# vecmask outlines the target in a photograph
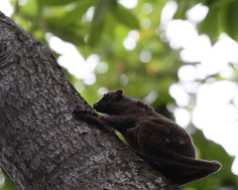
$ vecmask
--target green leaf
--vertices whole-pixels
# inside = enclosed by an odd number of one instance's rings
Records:
[[[79,26],[77,23],[73,23],[69,24],[66,22],[64,22],[64,18],[58,17],[49,17],[51,18],[47,18],[45,21],[47,24],[47,30],[57,36],[66,41],[68,41],[75,44],[80,45],[84,44],[84,40],[79,28]],[[77,30],[75,29],[76,27],[77,29]]]
[[[95,0],[83,0],[85,1],[80,1],[72,5],[70,9],[65,9],[65,6],[57,6],[47,7],[44,12],[44,21],[47,25],[47,29],[48,31],[53,33],[64,40],[71,42],[80,46],[85,44],[85,38],[84,36],[86,32],[86,28],[84,24],[83,26],[82,20],[82,16],[85,14],[89,7],[93,6],[95,2]]]
[[[103,30],[106,16],[108,12],[109,5],[111,2],[111,0],[98,0],[97,4],[96,5],[94,14],[93,19],[91,24],[90,33],[89,37],[88,42],[90,46],[94,46],[99,40],[101,36],[101,34]]]
[[[78,22],[84,14],[85,14],[89,7],[94,5],[95,1],[96,0],[82,0],[84,1],[79,1],[72,10],[67,12],[65,16],[66,18],[66,22]]]
[[[207,16],[204,21],[200,24],[199,28],[200,32],[208,34],[208,35],[211,39],[213,42],[217,40],[218,37],[221,32],[221,24],[222,18],[221,13],[222,15],[222,10],[219,8],[215,6],[216,7],[211,7],[211,9],[209,11]]]
[[[77,0],[39,0],[42,6],[43,5],[52,6],[56,6],[65,5],[73,2],[77,2]]]
[[[238,40],[238,26],[237,22],[238,16],[238,1],[235,1],[233,2],[229,4],[228,4],[226,12],[225,25],[226,31],[233,39]]]
[[[29,0],[28,2],[21,7],[21,12],[28,17],[36,17],[37,13],[38,13],[39,9],[38,5],[37,0]]]
[[[134,29],[138,29],[140,28],[140,24],[138,19],[137,18],[133,13],[132,11],[124,7],[117,3],[113,3],[111,7],[111,12],[112,14],[118,21],[127,26],[130,28]]]
[[[194,4],[195,3],[191,0],[187,1],[188,0],[177,0],[178,7],[175,15],[174,18],[179,19],[184,19],[186,16],[186,11],[191,8]]]

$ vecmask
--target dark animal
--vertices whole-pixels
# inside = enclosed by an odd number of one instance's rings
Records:
[[[93,107],[99,112],[106,114],[101,116],[89,113],[81,112],[78,110],[75,111],[75,116],[79,119],[106,127],[115,129],[122,133],[128,143],[137,154],[159,171],[172,182],[176,184],[181,185],[194,180],[199,179],[219,170],[221,166],[217,161],[197,160],[195,158],[195,149],[191,139],[184,129],[180,127],[172,121],[163,116],[150,107],[139,101],[124,96],[121,90],[110,92],[104,95],[102,99]]]

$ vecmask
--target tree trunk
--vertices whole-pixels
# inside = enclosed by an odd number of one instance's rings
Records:
[[[179,187],[170,184],[162,175],[157,172],[152,171],[152,168],[142,160],[112,134],[104,131],[95,126],[91,126],[83,122],[78,121],[73,117],[72,113],[76,106],[84,110],[92,110],[66,80],[64,77],[62,69],[57,65],[49,50],[20,29],[7,17],[0,13],[0,156],[0,166],[11,178],[15,183],[18,190],[130,190],[134,190],[138,189],[145,190],[179,189]]]

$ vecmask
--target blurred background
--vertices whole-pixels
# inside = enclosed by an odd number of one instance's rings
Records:
[[[183,190],[238,190],[238,142],[237,138],[238,132],[238,43],[238,0],[232,0],[94,0],[0,0],[0,10],[10,17],[25,30],[31,33],[34,37],[48,46],[54,52],[58,62],[65,70],[65,74],[68,79],[85,99],[91,104],[95,103],[108,90],[123,89],[127,95],[138,98],[151,105],[159,112],[175,120],[178,124],[186,129],[193,137],[199,159],[219,160],[224,166],[220,172],[205,179],[185,185]],[[0,171],[0,190],[11,190],[15,187],[4,174]]]

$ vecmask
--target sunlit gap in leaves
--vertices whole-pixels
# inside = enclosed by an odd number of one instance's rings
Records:
[[[156,100],[158,96],[158,95],[156,91],[153,90],[151,91],[147,94],[148,95],[144,97],[143,102],[149,105],[153,104]]]
[[[100,64],[100,59],[98,55],[94,54],[90,55],[89,57],[85,59],[79,52],[76,47],[72,44],[67,42],[65,42],[59,38],[50,34],[47,34],[47,37],[50,47],[56,52],[60,55],[58,59],[58,63],[63,67],[68,70],[68,72],[75,76],[77,78],[83,80],[84,84],[90,85],[94,84],[96,80],[96,77],[95,72],[96,66]],[[104,67],[100,65],[99,71],[103,72],[107,69],[104,64]]]
[[[134,30],[133,30],[129,32],[123,43],[125,49],[129,51],[132,50],[134,50],[135,49],[140,36],[138,31]]]
[[[119,0],[119,3],[123,5],[125,7],[131,9],[135,8],[138,2],[138,0]]]
[[[105,94],[109,91],[106,87],[101,87],[97,90],[97,94],[100,96],[103,96]]]
[[[144,63],[147,63],[151,61],[152,57],[151,52],[147,50],[144,50],[140,52],[139,57],[140,61]]]
[[[0,3],[0,11],[2,12],[7,16],[11,16],[12,15],[14,10],[12,4],[11,6],[10,0],[1,0]]]
[[[87,22],[91,22],[92,21],[95,9],[95,7],[90,7],[87,11],[83,18],[84,21]]]
[[[188,11],[186,15],[187,19],[185,20],[172,19],[177,9],[177,5],[175,1],[169,1],[162,12],[161,19],[161,23],[159,31],[162,32],[161,36],[163,40],[167,41],[171,48],[181,50],[180,55],[182,60],[189,64],[181,66],[178,72],[179,81],[175,84],[171,85],[170,90],[170,95],[175,99],[177,106],[174,110],[176,121],[185,128],[191,120],[196,127],[203,130],[206,137],[222,145],[229,154],[236,156],[232,169],[233,173],[238,175],[238,150],[236,146],[237,142],[238,126],[238,85],[230,80],[235,77],[233,66],[238,63],[238,44],[225,34],[221,34],[219,40],[213,45],[207,35],[197,33],[197,23],[201,22],[206,16],[208,12],[208,8],[204,5],[198,4]],[[223,80],[217,81],[212,75],[217,75],[223,78]]]

